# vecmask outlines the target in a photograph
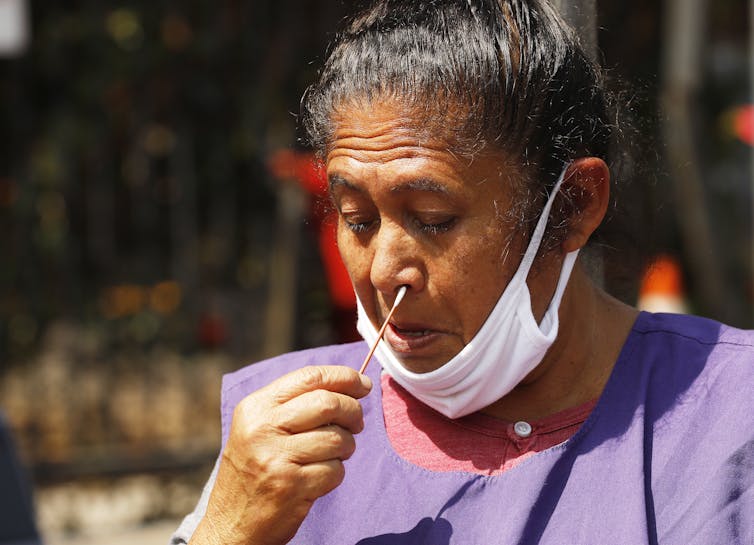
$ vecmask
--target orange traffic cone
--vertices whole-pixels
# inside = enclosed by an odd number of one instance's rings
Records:
[[[661,255],[654,259],[645,272],[641,283],[637,305],[640,310],[644,310],[649,312],[688,313],[689,309],[685,294],[681,267],[677,259],[668,255]]]

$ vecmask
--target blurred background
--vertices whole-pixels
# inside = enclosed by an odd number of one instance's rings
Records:
[[[0,405],[33,494],[37,526],[47,544],[80,543],[165,543],[181,516],[193,508],[219,448],[219,399],[221,375],[262,357],[353,337],[352,297],[327,240],[328,224],[317,170],[299,144],[296,118],[302,93],[315,76],[327,46],[351,3],[336,0],[216,1],[55,2],[0,0]],[[740,327],[752,327],[752,149],[754,126],[750,88],[749,6],[745,0],[643,0],[615,2],[584,0],[597,21],[595,56],[625,91],[621,97],[642,151],[635,159],[644,182],[631,198],[638,209],[631,222],[649,238],[640,248],[656,262],[619,291],[621,297],[646,308],[670,308],[709,316]],[[605,264],[606,285],[611,288],[611,266]]]

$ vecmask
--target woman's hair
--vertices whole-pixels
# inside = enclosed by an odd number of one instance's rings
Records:
[[[471,155],[482,149],[500,150],[508,162],[518,166],[526,178],[524,201],[537,208],[568,162],[580,157],[596,156],[611,164],[611,146],[618,131],[610,95],[605,91],[602,73],[581,48],[578,39],[546,0],[379,0],[350,21],[333,46],[316,84],[309,89],[303,99],[303,122],[310,145],[324,157],[332,141],[338,111],[353,107],[367,107],[372,100],[393,101],[406,111],[406,116],[430,135],[442,135],[452,152]],[[533,210],[526,210],[522,217],[531,218]]]

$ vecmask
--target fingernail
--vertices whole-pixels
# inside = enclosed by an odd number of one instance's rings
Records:
[[[372,383],[371,379],[367,376],[363,374],[360,374],[360,379],[363,386],[367,389],[371,389],[372,387]]]

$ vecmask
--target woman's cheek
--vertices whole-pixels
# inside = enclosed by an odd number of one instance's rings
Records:
[[[370,252],[365,248],[354,242],[355,237],[342,226],[338,230],[337,241],[342,260],[354,286],[359,296],[362,297],[361,290],[366,289],[365,283],[369,284],[369,273],[371,260],[369,257]]]

